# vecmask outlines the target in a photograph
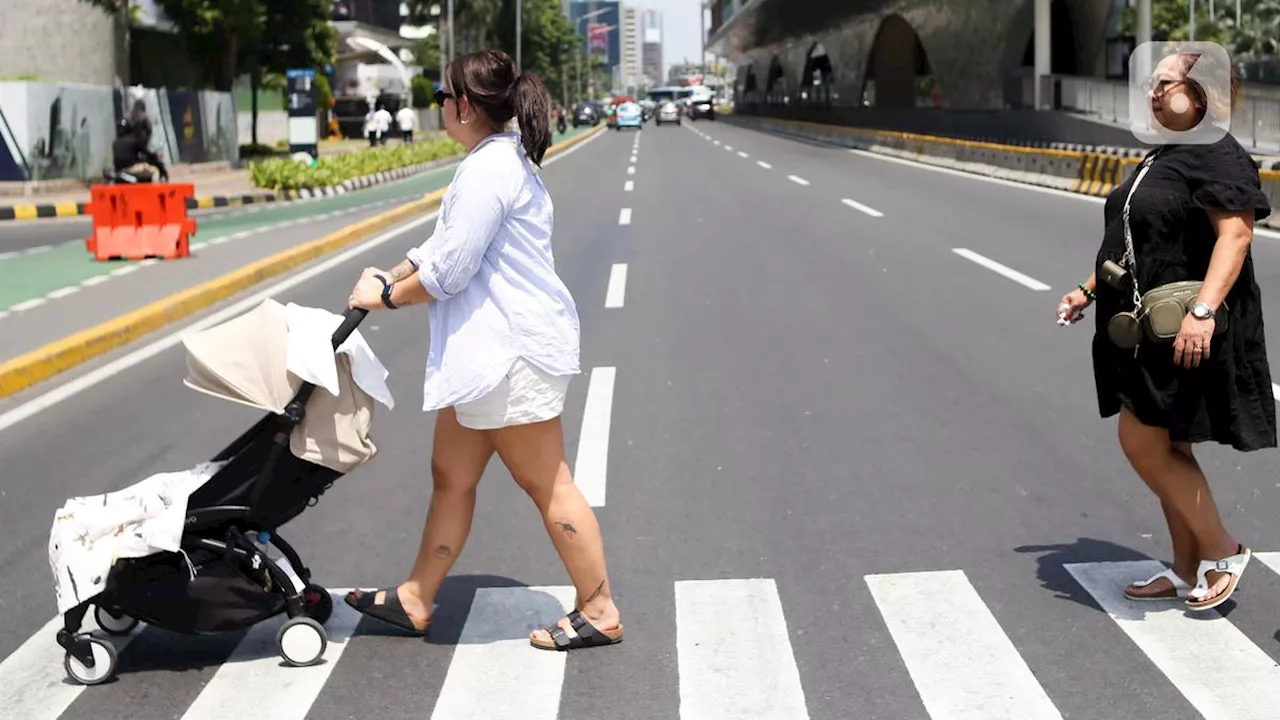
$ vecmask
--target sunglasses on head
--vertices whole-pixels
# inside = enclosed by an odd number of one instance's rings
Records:
[[[435,92],[435,99],[437,104],[442,106],[446,99],[456,99],[456,97],[453,93],[445,91],[444,89],[440,89]]]

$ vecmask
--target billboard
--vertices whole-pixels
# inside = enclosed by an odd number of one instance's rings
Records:
[[[589,52],[602,52],[607,54],[609,49],[608,36],[609,25],[592,23],[588,25],[588,46]]]

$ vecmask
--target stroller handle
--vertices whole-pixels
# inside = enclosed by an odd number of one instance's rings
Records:
[[[344,314],[344,318],[342,323],[332,337],[332,345],[335,350],[344,342],[345,342],[367,315],[368,311],[360,308],[349,308]]]

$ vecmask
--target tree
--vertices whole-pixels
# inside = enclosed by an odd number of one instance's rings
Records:
[[[1206,0],[1196,0],[1196,17],[1195,41],[1216,43],[1222,46],[1237,60],[1275,54],[1280,36],[1280,0],[1241,0],[1241,22],[1238,28],[1235,22],[1235,4],[1229,0],[1218,0],[1214,5],[1215,16],[1210,17],[1210,3]],[[1190,13],[1188,0],[1152,0],[1152,36],[1154,40],[1185,41],[1190,39]],[[1126,7],[1122,18],[1121,33],[1129,35],[1136,34],[1136,8]]]

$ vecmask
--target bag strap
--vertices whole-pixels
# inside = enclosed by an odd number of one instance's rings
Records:
[[[1124,236],[1126,244],[1126,250],[1125,255],[1122,259],[1122,264],[1129,272],[1133,287],[1133,298],[1135,310],[1141,306],[1141,294],[1137,279],[1136,256],[1134,248],[1130,223],[1130,210],[1131,200],[1137,188],[1155,160],[1159,149],[1150,154],[1143,162],[1126,198],[1122,211]]]

